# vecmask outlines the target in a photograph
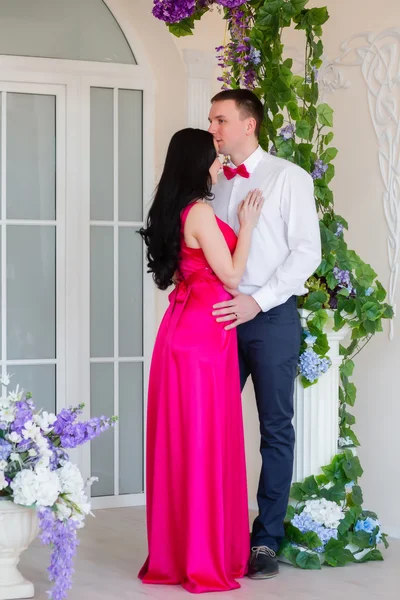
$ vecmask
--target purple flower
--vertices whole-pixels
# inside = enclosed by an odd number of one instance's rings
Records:
[[[345,288],[349,290],[349,294],[350,292],[351,294],[352,288],[350,277],[350,272],[347,270],[341,270],[336,266],[333,270],[333,274],[336,280],[337,280],[340,287]]]
[[[71,520],[61,521],[57,519],[51,509],[46,508],[42,508],[38,510],[41,533],[39,537],[43,544],[51,546],[52,550],[51,563],[48,569],[50,581],[54,582],[54,586],[49,595],[50,600],[64,600],[67,596],[67,592],[72,588],[73,561],[79,541],[77,535],[78,522]]]
[[[293,138],[294,136],[295,129],[294,125],[290,123],[291,124],[289,124],[283,128],[281,130],[279,135],[285,140],[288,140]]]
[[[324,175],[328,168],[328,165],[324,163],[321,159],[317,159],[314,163],[314,169],[311,174],[311,175],[314,180],[317,179],[321,179]]]
[[[10,431],[20,434],[25,425],[26,422],[32,420],[33,415],[32,406],[32,401],[28,400],[17,401],[15,405],[16,407],[15,420],[11,424]]]
[[[216,0],[218,4],[219,4],[227,8],[233,9],[238,7],[245,3],[248,0]]]
[[[155,17],[167,23],[176,23],[191,16],[195,9],[195,0],[153,0],[154,4],[152,12]]]
[[[340,223],[337,224],[337,229],[335,233],[335,236],[339,237],[343,232],[344,228],[344,226]]]
[[[74,448],[87,442],[92,440],[108,429],[116,421],[113,418],[109,419],[104,416],[99,417],[94,417],[85,422],[71,423],[67,426],[64,429],[60,436],[61,444],[63,448]]]
[[[11,453],[12,449],[12,445],[4,439],[0,438],[0,460],[7,460],[9,457]]]
[[[276,156],[277,154],[277,150],[275,146],[276,145],[272,145],[270,149],[269,150],[269,154],[273,156]]]

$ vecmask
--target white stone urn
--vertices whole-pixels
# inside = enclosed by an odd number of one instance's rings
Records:
[[[334,311],[327,310],[329,318],[324,328],[330,348],[327,356],[332,360],[332,365],[327,372],[320,377],[315,385],[305,389],[298,377],[295,383],[294,404],[294,418],[293,422],[296,436],[293,482],[300,482],[310,475],[317,475],[321,473],[321,467],[330,463],[334,455],[338,453],[339,419],[339,368],[342,362],[342,357],[339,352],[339,345],[349,334],[351,329],[347,324],[337,332],[333,331],[334,321]],[[299,310],[303,328],[306,326],[306,319],[310,312],[303,309]]]
[[[21,553],[28,548],[39,532],[39,523],[37,514],[35,509],[29,508],[15,504],[9,499],[4,497],[0,497],[0,600],[11,600],[34,597],[34,587],[32,583],[24,579],[17,567]]]

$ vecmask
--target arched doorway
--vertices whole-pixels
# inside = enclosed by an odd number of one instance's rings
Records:
[[[58,0],[15,0],[4,7],[0,3],[1,183],[1,369],[14,374],[14,381],[33,393],[37,406],[53,412],[71,404],[86,402],[85,416],[116,413],[120,416],[118,427],[75,455],[85,473],[99,476],[100,482],[92,489],[95,507],[144,503],[143,450],[143,429],[145,374],[147,368],[146,329],[152,320],[152,287],[144,274],[142,247],[137,230],[143,223],[144,199],[150,196],[153,185],[153,138],[142,133],[153,128],[154,87],[148,66],[136,59],[133,41],[128,40],[103,0],[68,1]]]

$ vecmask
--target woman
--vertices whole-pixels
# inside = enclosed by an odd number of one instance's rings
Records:
[[[249,527],[243,431],[236,330],[227,330],[212,315],[212,304],[231,298],[223,286],[237,287],[245,269],[252,235],[260,214],[263,200],[259,191],[250,192],[239,208],[238,215],[241,226],[238,238],[228,225],[216,218],[212,209],[204,200],[212,200],[211,188],[221,167],[212,135],[203,130],[185,129],[175,134],[170,143],[163,172],[147,221],[147,227],[140,232],[147,246],[148,267],[158,287],[165,290],[174,280],[176,285],[169,297],[170,303],[160,327],[153,354],[149,385],[147,425],[147,520],[149,555],[139,574],[144,583],[179,584],[192,593],[231,590],[241,586],[234,579],[245,576],[249,551]]]

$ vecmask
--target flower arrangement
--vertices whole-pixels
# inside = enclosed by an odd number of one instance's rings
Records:
[[[357,388],[350,380],[355,365],[353,359],[382,327],[383,320],[393,318],[393,308],[385,302],[386,292],[372,267],[361,259],[347,244],[344,233],[348,230],[348,222],[335,211],[333,194],[330,185],[335,173],[334,161],[339,151],[333,145],[333,110],[328,104],[319,102],[319,83],[323,78],[323,57],[322,27],[330,17],[326,7],[307,8],[308,0],[154,0],[153,15],[165,22],[172,34],[178,37],[193,34],[196,22],[210,10],[217,9],[223,14],[229,33],[228,41],[215,49],[222,72],[219,78],[223,89],[246,87],[258,95],[265,107],[265,116],[258,141],[265,151],[297,164],[310,174],[314,182],[314,197],[319,214],[322,249],[322,263],[306,283],[308,293],[299,299],[299,306],[306,315],[298,371],[303,387],[313,386],[330,367],[329,344],[326,332],[328,322],[332,319],[335,332],[345,327],[351,330],[351,338],[347,345],[339,345],[343,361],[340,369],[339,406],[339,448],[345,452],[334,457],[336,461],[360,444],[353,430],[355,418],[347,408],[354,406]],[[361,504],[341,506],[345,516],[338,528],[322,526],[326,531],[319,530],[322,538],[314,540],[321,549],[327,536],[332,536],[325,546],[328,550],[326,562],[332,565],[336,559],[330,558],[347,538],[346,557],[350,548],[362,539],[365,544],[367,532],[354,527],[371,527],[376,516],[362,511]],[[283,31],[290,26],[305,33],[304,71],[299,74],[293,71],[293,59],[284,57]],[[313,495],[300,498],[305,501],[321,497],[336,503],[326,482],[321,486],[317,476]],[[291,525],[291,534],[295,529],[298,537],[310,534],[300,531],[311,524],[306,514]],[[317,552],[313,550],[313,558],[302,556],[295,565],[307,568],[320,563]],[[346,502],[345,487],[352,479],[347,478],[334,483],[334,490],[340,492],[340,503]],[[379,555],[373,546],[365,546],[370,549],[362,560],[374,560]],[[354,496],[359,499],[359,486],[348,501],[354,503]],[[344,524],[352,521],[347,531],[343,533]],[[330,529],[338,529],[338,539],[334,535]],[[300,518],[303,509],[301,505],[297,510]],[[299,487],[294,487],[293,493],[299,493]]]
[[[97,479],[93,477],[85,483],[77,466],[70,461],[66,449],[75,448],[93,439],[115,424],[117,417],[92,418],[85,422],[78,422],[77,417],[82,413],[83,403],[75,408],[64,409],[57,415],[36,410],[30,394],[19,391],[18,386],[16,390],[0,398],[0,496],[7,498],[17,504],[37,509],[41,531],[40,539],[53,550],[49,570],[49,579],[55,584],[48,596],[53,600],[63,600],[72,585],[72,564],[78,542],[77,530],[84,526],[85,517],[90,513],[90,504],[85,490]],[[10,381],[8,376],[0,379],[0,385],[8,386]]]
[[[286,537],[280,551],[280,555],[296,566],[312,569],[320,569],[322,564],[333,566],[342,566],[350,562],[361,562],[383,560],[383,555],[376,546],[381,543],[388,547],[386,536],[382,531],[376,514],[362,509],[363,498],[361,490],[357,482],[363,471],[358,458],[351,449],[347,449],[341,454],[335,456],[331,464],[322,468],[323,475],[309,477],[301,483],[296,483],[292,486],[291,497],[297,503],[289,505],[286,517],[285,528]]]

